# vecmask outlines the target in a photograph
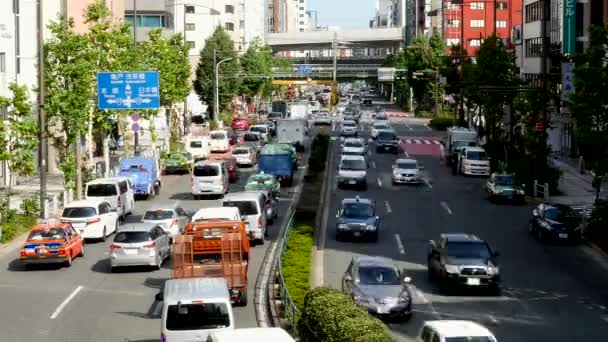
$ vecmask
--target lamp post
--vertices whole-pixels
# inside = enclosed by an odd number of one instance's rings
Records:
[[[214,80],[214,106],[213,110],[214,114],[214,120],[219,124],[219,68],[222,63],[233,60],[238,57],[231,57],[223,59],[216,63],[216,55],[217,51],[214,49],[214,63],[215,67]]]
[[[37,33],[38,37],[37,41],[38,49],[38,102],[39,148],[39,155],[40,159],[39,164],[40,190],[40,218],[46,219],[47,213],[46,203],[47,181],[47,144],[46,129],[45,100],[45,85],[44,62],[43,18],[42,17],[43,11],[42,4],[42,0],[36,0],[37,16]]]

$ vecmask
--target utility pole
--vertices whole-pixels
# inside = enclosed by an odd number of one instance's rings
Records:
[[[46,208],[47,176],[47,150],[46,127],[46,120],[44,107],[45,103],[44,54],[43,28],[42,7],[41,0],[36,0],[37,10],[37,29],[38,65],[38,108],[39,142],[39,154],[40,198],[40,219],[46,219],[47,215]]]
[[[133,24],[134,30],[133,38],[134,40],[134,45],[136,45],[137,41],[137,29],[138,25],[137,20],[137,0],[133,0],[133,9],[134,16],[133,14],[134,22],[134,26]]]
[[[437,118],[438,116],[438,94],[439,74],[439,69],[440,68],[436,67],[435,74],[435,83],[434,87],[435,91],[434,98],[435,96],[434,113],[434,118]]]
[[[460,38],[461,36],[460,43],[461,48],[460,55],[460,78],[462,82],[464,75],[464,62],[466,49],[465,45],[464,28],[465,23],[464,22],[464,7],[465,5],[464,0],[461,5],[460,12]],[[464,92],[462,84],[460,88],[459,105],[459,116],[458,114],[459,121],[458,125],[463,125],[464,119]],[[468,126],[470,127],[471,122]]]
[[[338,48],[337,33],[335,30],[334,32],[332,44],[333,54],[333,82],[337,81],[337,56]]]
[[[497,0],[494,0],[493,3],[493,33],[496,37],[497,33]]]
[[[543,108],[541,116],[542,128],[539,133],[542,135],[537,140],[537,149],[535,158],[533,158],[534,162],[534,180],[539,176],[539,167],[543,170],[546,163],[545,149],[546,139],[546,129],[548,122],[547,107],[548,97],[547,99],[548,85],[548,75],[547,71],[548,61],[548,57],[547,30],[548,18],[550,18],[550,1],[545,0],[541,2],[543,7],[542,11],[541,24],[542,49],[541,54],[541,80],[542,84],[541,97],[541,101]]]
[[[217,121],[218,116],[219,96],[218,92],[219,84],[217,68],[217,50],[214,49],[213,52],[214,77],[214,93],[213,112],[213,116],[212,120]]]
[[[188,106],[187,100],[188,102],[188,96],[186,96],[184,100],[184,106],[183,125],[183,129],[184,135],[186,134],[187,124],[187,119],[186,121]],[[184,11],[183,18],[183,42],[185,46],[187,45],[186,32],[186,4],[184,4],[183,7],[183,13]],[[189,45],[188,48],[188,56],[187,56],[189,59]]]

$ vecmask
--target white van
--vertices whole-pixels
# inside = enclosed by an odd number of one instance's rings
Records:
[[[267,229],[268,221],[266,211],[268,204],[266,195],[262,192],[258,191],[254,192],[238,192],[227,194],[223,199],[222,206],[227,207],[237,207],[241,216],[245,219],[247,232],[251,240],[255,240],[259,244],[264,244],[264,240],[268,233]]]
[[[227,193],[229,189],[229,177],[226,165],[223,161],[199,161],[194,166],[191,175],[191,192],[194,198],[197,199],[205,195],[223,195]]]
[[[135,206],[134,194],[133,187],[129,178],[125,177],[116,177],[112,178],[104,178],[96,179],[85,184],[85,199],[101,199],[106,201],[111,205],[113,209],[117,209],[118,216],[123,219],[133,211]]]
[[[210,333],[207,342],[239,342],[243,341],[252,342],[295,342],[295,339],[288,334],[285,330],[275,327],[270,328],[248,328],[229,330],[214,331]]]
[[[210,152],[225,152],[229,151],[230,147],[229,135],[226,131],[222,130],[218,130],[210,132],[209,144]]]
[[[491,170],[490,161],[488,156],[486,152],[483,148],[476,146],[468,146],[462,148],[459,153],[459,157],[458,164],[460,173],[464,175],[490,176]]]
[[[192,216],[191,221],[192,222],[211,220],[241,221],[241,217],[238,208],[230,207],[210,207],[200,209]]]
[[[162,297],[163,303],[161,317],[161,341],[206,341],[210,333],[225,330],[232,330],[236,327],[228,288],[225,278],[193,278],[191,279],[171,279],[166,281]]]
[[[187,138],[186,147],[186,151],[190,153],[193,157],[195,161],[208,158],[209,150],[209,141],[208,137],[204,136],[191,136]]]

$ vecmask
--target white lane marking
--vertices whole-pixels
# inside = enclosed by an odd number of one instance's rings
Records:
[[[408,130],[413,131],[414,130],[409,124],[405,124],[405,126]]]
[[[427,298],[422,291],[421,292],[418,288],[414,288],[414,291],[416,295],[421,301],[423,304],[427,304],[429,306],[432,316],[434,316],[437,320],[441,320],[441,316],[434,306]]]
[[[414,140],[416,144],[422,144],[422,142],[420,140],[416,139]]]
[[[487,317],[489,321],[493,324],[498,324],[499,322],[499,321],[494,315],[488,314]]]
[[[431,189],[433,188],[433,187],[429,181],[428,179],[423,179],[423,181],[425,184],[426,185]]]
[[[377,183],[379,187],[382,187],[382,182],[380,178],[377,178]]]
[[[336,136],[331,136],[330,140],[335,141],[338,139]]]
[[[427,140],[424,140],[424,143],[427,144],[431,144],[431,141]]]
[[[331,131],[335,131],[336,123],[336,122],[332,120],[331,129]]]
[[[406,158],[409,158],[410,157],[408,152],[406,151],[404,151],[404,154]]]
[[[607,323],[608,323],[608,315],[604,315],[600,316],[601,319]]]
[[[58,317],[59,315],[63,310],[69,303],[83,288],[83,286],[79,286],[74,289],[74,290],[68,297],[64,299],[64,300],[57,308],[52,314],[49,319],[54,319]]]
[[[371,164],[372,168],[376,169],[374,168],[376,168],[376,164],[375,161],[372,161]]]
[[[393,212],[392,211],[389,201],[385,201],[386,212],[389,213]]]
[[[424,126],[428,131],[432,131],[432,127],[431,129],[428,125],[429,124],[425,124]]]
[[[398,250],[400,254],[405,254],[405,249],[403,245],[402,241],[398,233],[394,235],[396,241]]]
[[[411,139],[407,139],[405,140],[407,144],[411,144],[412,142],[412,140]]]
[[[298,170],[303,170],[307,169],[307,166],[298,166]]]
[[[454,214],[453,213],[446,202],[442,201],[443,202],[440,202],[441,207],[450,215]]]
[[[433,143],[436,144],[440,145],[441,143],[441,142],[437,140],[433,140]]]

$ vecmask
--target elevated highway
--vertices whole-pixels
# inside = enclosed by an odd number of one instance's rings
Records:
[[[332,47],[334,42],[341,44],[372,48],[393,47],[398,47],[404,42],[405,36],[405,32],[403,28],[379,28],[375,29],[362,29],[331,31],[288,32],[282,33],[265,33],[265,43],[272,47],[274,52],[285,51],[302,50],[327,49]]]

